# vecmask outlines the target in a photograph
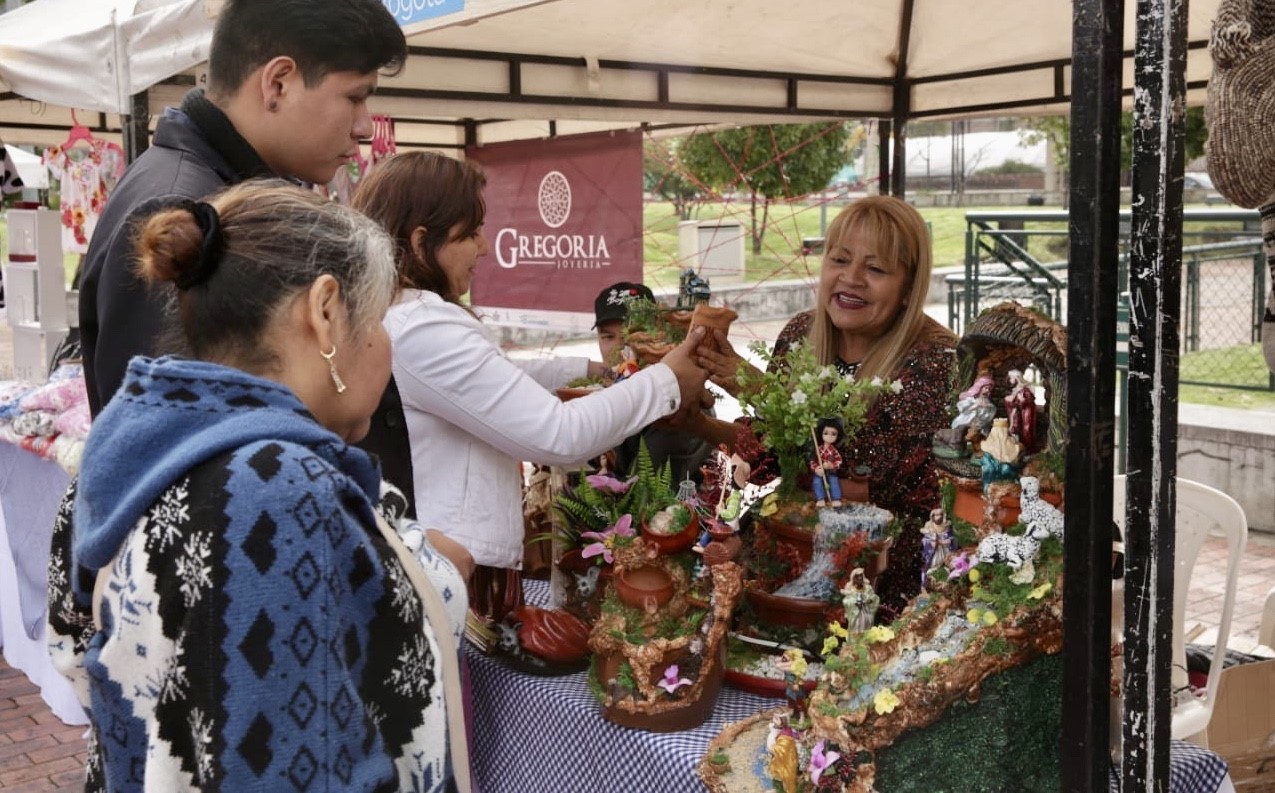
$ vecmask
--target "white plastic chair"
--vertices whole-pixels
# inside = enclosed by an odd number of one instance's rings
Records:
[[[1258,643],[1275,650],[1275,587],[1268,592],[1265,602],[1259,629]]]
[[[1235,500],[1221,491],[1191,480],[1177,478],[1176,486],[1173,635],[1171,687],[1175,693],[1187,687],[1184,633],[1185,609],[1191,579],[1202,545],[1211,534],[1223,534],[1227,540],[1228,556],[1226,583],[1220,620],[1204,697],[1176,697],[1172,713],[1171,738],[1185,739],[1203,731],[1211,718],[1228,643],[1240,563],[1247,537],[1247,521],[1243,510]],[[1113,517],[1123,533],[1125,518],[1125,475],[1116,475],[1113,487]]]

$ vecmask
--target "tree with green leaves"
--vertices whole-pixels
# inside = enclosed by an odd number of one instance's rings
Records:
[[[1055,163],[1065,173],[1069,167],[1070,149],[1070,123],[1067,115],[1024,118],[1027,130],[1022,133],[1023,142],[1032,145],[1048,139],[1054,144]],[[1188,161],[1203,155],[1208,133],[1202,107],[1187,108],[1185,120],[1185,157]],[[1121,116],[1121,169],[1128,172],[1132,165],[1132,112],[1124,112]]]
[[[773,201],[800,197],[825,188],[836,173],[849,162],[850,127],[841,121],[831,123],[753,126],[693,134],[678,147],[679,159],[691,178],[720,192],[746,191],[750,194],[752,253],[760,253],[770,205]],[[762,212],[758,218],[759,200]]]
[[[708,198],[707,192],[703,185],[688,175],[678,160],[678,152],[682,139],[678,138],[646,139],[643,149],[643,185],[646,192],[655,194],[672,203],[675,211],[681,220],[690,220],[693,209]]]

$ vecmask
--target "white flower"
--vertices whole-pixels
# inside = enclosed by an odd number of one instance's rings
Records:
[[[834,368],[829,365],[824,365],[818,374],[819,378],[824,380],[833,379],[836,375]]]
[[[791,401],[794,404],[803,404],[807,402],[807,395],[803,392],[798,390],[793,393]]]
[[[883,379],[879,376],[874,376],[869,384],[874,387],[881,387],[883,384]]]
[[[897,394],[901,393],[903,389],[903,385],[901,380],[894,380],[890,385],[890,389],[893,393]]]

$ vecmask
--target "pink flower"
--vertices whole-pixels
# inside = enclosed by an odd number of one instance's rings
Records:
[[[693,684],[691,680],[687,678],[679,678],[679,668],[677,664],[671,664],[665,670],[662,679],[656,684],[671,695],[680,687]]]
[[[626,493],[632,483],[636,481],[636,476],[626,481],[621,481],[607,474],[593,474],[585,477],[587,482],[593,489],[615,494],[621,494]]]
[[[966,574],[972,567],[976,566],[978,561],[976,556],[966,552],[962,552],[951,560],[949,564],[949,576],[948,580],[954,580]]]
[[[812,782],[817,786],[824,771],[828,769],[840,759],[841,754],[835,751],[824,751],[825,742],[821,739],[815,745],[811,753],[809,766]]]
[[[612,550],[617,537],[634,537],[636,533],[632,526],[632,517],[629,513],[619,518],[615,524],[604,532],[584,532],[580,536],[585,539],[595,540],[582,549],[582,557],[587,559],[601,554],[606,563],[610,564],[614,562]]]

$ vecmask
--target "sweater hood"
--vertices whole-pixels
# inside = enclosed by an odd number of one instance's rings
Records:
[[[366,452],[347,445],[339,436],[320,425],[288,387],[227,366],[168,357],[156,359],[135,357],[129,364],[122,387],[96,419],[86,443],[74,506],[73,554],[80,565],[94,570],[112,561],[131,529],[163,492],[197,466],[217,456],[256,441],[271,440],[303,445],[353,479],[373,506],[378,498],[380,475],[378,464]]]

